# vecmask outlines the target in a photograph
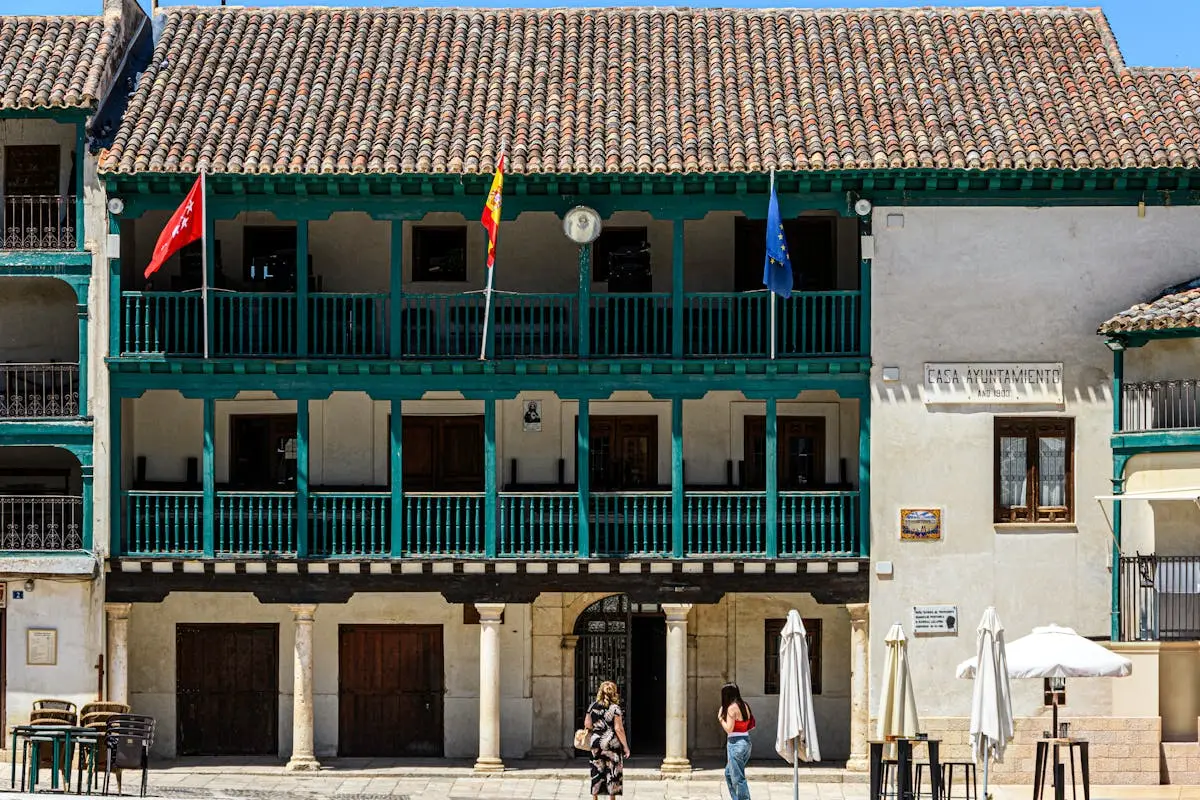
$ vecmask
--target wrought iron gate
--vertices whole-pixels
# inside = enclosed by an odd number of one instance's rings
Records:
[[[577,724],[582,724],[583,715],[594,700],[597,688],[601,682],[608,680],[615,682],[619,689],[627,730],[630,725],[628,700],[631,620],[631,607],[628,597],[622,594],[604,598],[585,609],[576,620],[574,634],[578,636],[575,669],[575,713]]]

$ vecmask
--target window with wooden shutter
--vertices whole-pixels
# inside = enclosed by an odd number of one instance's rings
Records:
[[[1074,420],[1057,418],[995,418],[994,480],[994,521],[998,523],[1068,523],[1074,521],[1073,458],[1074,452]]]

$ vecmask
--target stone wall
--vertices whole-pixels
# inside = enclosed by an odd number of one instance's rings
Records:
[[[1061,717],[1059,721],[1070,722],[1071,737],[1086,739],[1089,743],[1090,781],[1093,786],[1159,785],[1160,781],[1160,719],[1156,717]],[[1015,738],[1005,754],[1004,763],[991,766],[991,782],[1001,785],[1010,784],[1028,785],[1032,783],[1035,760],[1035,743],[1050,726],[1050,720],[1040,717],[1018,717],[1015,722]],[[941,760],[971,760],[968,717],[932,717],[921,719],[922,729],[942,741]]]

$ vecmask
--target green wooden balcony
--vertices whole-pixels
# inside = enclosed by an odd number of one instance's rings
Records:
[[[670,293],[593,294],[587,304],[588,324],[580,325],[580,296],[567,293],[495,293],[492,312],[492,354],[496,359],[578,358],[585,333],[591,358],[766,358],[770,355],[771,301],[766,291],[735,293],[686,293],[677,314]],[[477,359],[484,334],[484,294],[403,294],[396,309],[387,294],[310,293],[303,320],[295,293],[212,291],[210,302],[210,355],[220,358]],[[859,291],[796,292],[791,299],[778,299],[775,318],[777,358],[862,356],[862,305]],[[124,357],[198,358],[204,351],[203,307],[199,292],[122,292],[119,349]],[[674,334],[678,323],[684,328],[678,343]],[[391,354],[393,325],[397,352]]]
[[[305,524],[301,520],[296,492],[215,492],[211,545],[206,545],[202,491],[124,491],[123,532],[113,551],[136,557],[214,557],[265,556],[327,558],[484,557],[492,546],[498,558],[577,558],[580,553],[579,496],[573,492],[500,492],[496,497],[494,543],[488,537],[488,497],[483,493],[404,493],[399,528],[393,528],[391,494],[385,491],[341,492],[314,491],[309,497]],[[606,558],[765,557],[768,551],[766,492],[727,491],[685,492],[681,554],[675,552],[671,491],[593,493],[588,496],[588,556]],[[780,558],[860,557],[862,532],[858,491],[779,492],[777,546]]]

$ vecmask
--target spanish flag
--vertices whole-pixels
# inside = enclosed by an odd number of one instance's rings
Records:
[[[481,219],[482,224],[488,233],[487,267],[491,269],[494,264],[495,251],[499,224],[501,216],[504,157],[503,152],[498,159],[496,170]]]

